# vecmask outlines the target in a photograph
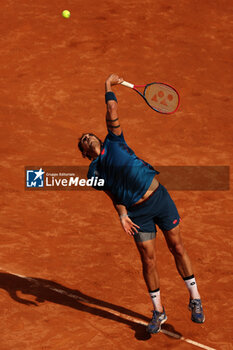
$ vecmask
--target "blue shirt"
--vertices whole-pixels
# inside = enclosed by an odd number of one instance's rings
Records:
[[[114,197],[117,204],[122,204],[127,207],[131,206],[139,200],[147,191],[155,175],[160,173],[151,166],[151,165],[140,159],[136,156],[132,149],[129,148],[124,139],[123,133],[118,136],[109,131],[102,146],[101,153],[96,159],[92,161],[89,167],[88,176],[87,174],[88,179],[92,177],[98,177],[104,180],[104,186],[97,186],[94,188],[101,190],[109,190]]]

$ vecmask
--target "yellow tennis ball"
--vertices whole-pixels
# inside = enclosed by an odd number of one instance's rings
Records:
[[[65,18],[69,18],[70,16],[70,11],[66,10],[65,9],[62,13],[63,17]]]

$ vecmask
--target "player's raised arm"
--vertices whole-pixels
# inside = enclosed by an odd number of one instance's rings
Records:
[[[112,86],[115,85],[119,84],[124,80],[115,74],[111,74],[107,79],[105,83],[105,99],[107,107],[106,119],[107,129],[114,133],[116,135],[120,135],[122,131],[119,121],[117,110],[118,105],[117,104],[117,100],[115,95],[113,91],[112,90]]]

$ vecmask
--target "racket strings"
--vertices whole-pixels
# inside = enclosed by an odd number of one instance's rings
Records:
[[[160,112],[165,113],[170,113],[174,112],[177,108],[179,104],[179,97],[175,90],[167,85],[156,83],[152,83],[145,88],[144,95],[149,105],[153,108]]]

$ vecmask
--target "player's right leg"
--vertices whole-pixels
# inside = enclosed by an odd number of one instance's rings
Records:
[[[167,319],[166,314],[161,302],[160,291],[159,286],[160,286],[158,273],[157,271],[156,262],[155,243],[155,239],[146,240],[144,241],[145,237],[150,235],[150,233],[140,233],[139,231],[137,239],[141,241],[136,241],[136,244],[141,257],[143,272],[144,279],[146,283],[149,293],[151,297],[154,309],[153,311],[153,315],[152,319],[148,325],[147,329],[149,333],[157,333],[161,330],[161,326]]]
[[[148,332],[153,333],[158,333],[161,328],[161,324],[166,321],[167,317],[162,304],[161,301],[159,285],[159,278],[156,265],[155,239],[156,235],[156,228],[153,220],[154,214],[154,208],[160,196],[158,190],[153,193],[147,200],[132,207],[128,209],[128,214],[132,221],[137,224],[140,228],[138,233],[134,235],[134,239],[136,243],[137,248],[140,254],[142,263],[143,275],[146,284],[153,304],[153,315],[152,319],[147,328]]]
[[[155,290],[159,288],[159,278],[156,265],[155,243],[155,239],[151,239],[153,240],[149,240],[141,242],[136,242],[136,245],[140,254],[142,264],[143,276],[147,286],[148,290],[151,291]],[[162,305],[158,305],[158,311],[162,311],[163,310]]]

